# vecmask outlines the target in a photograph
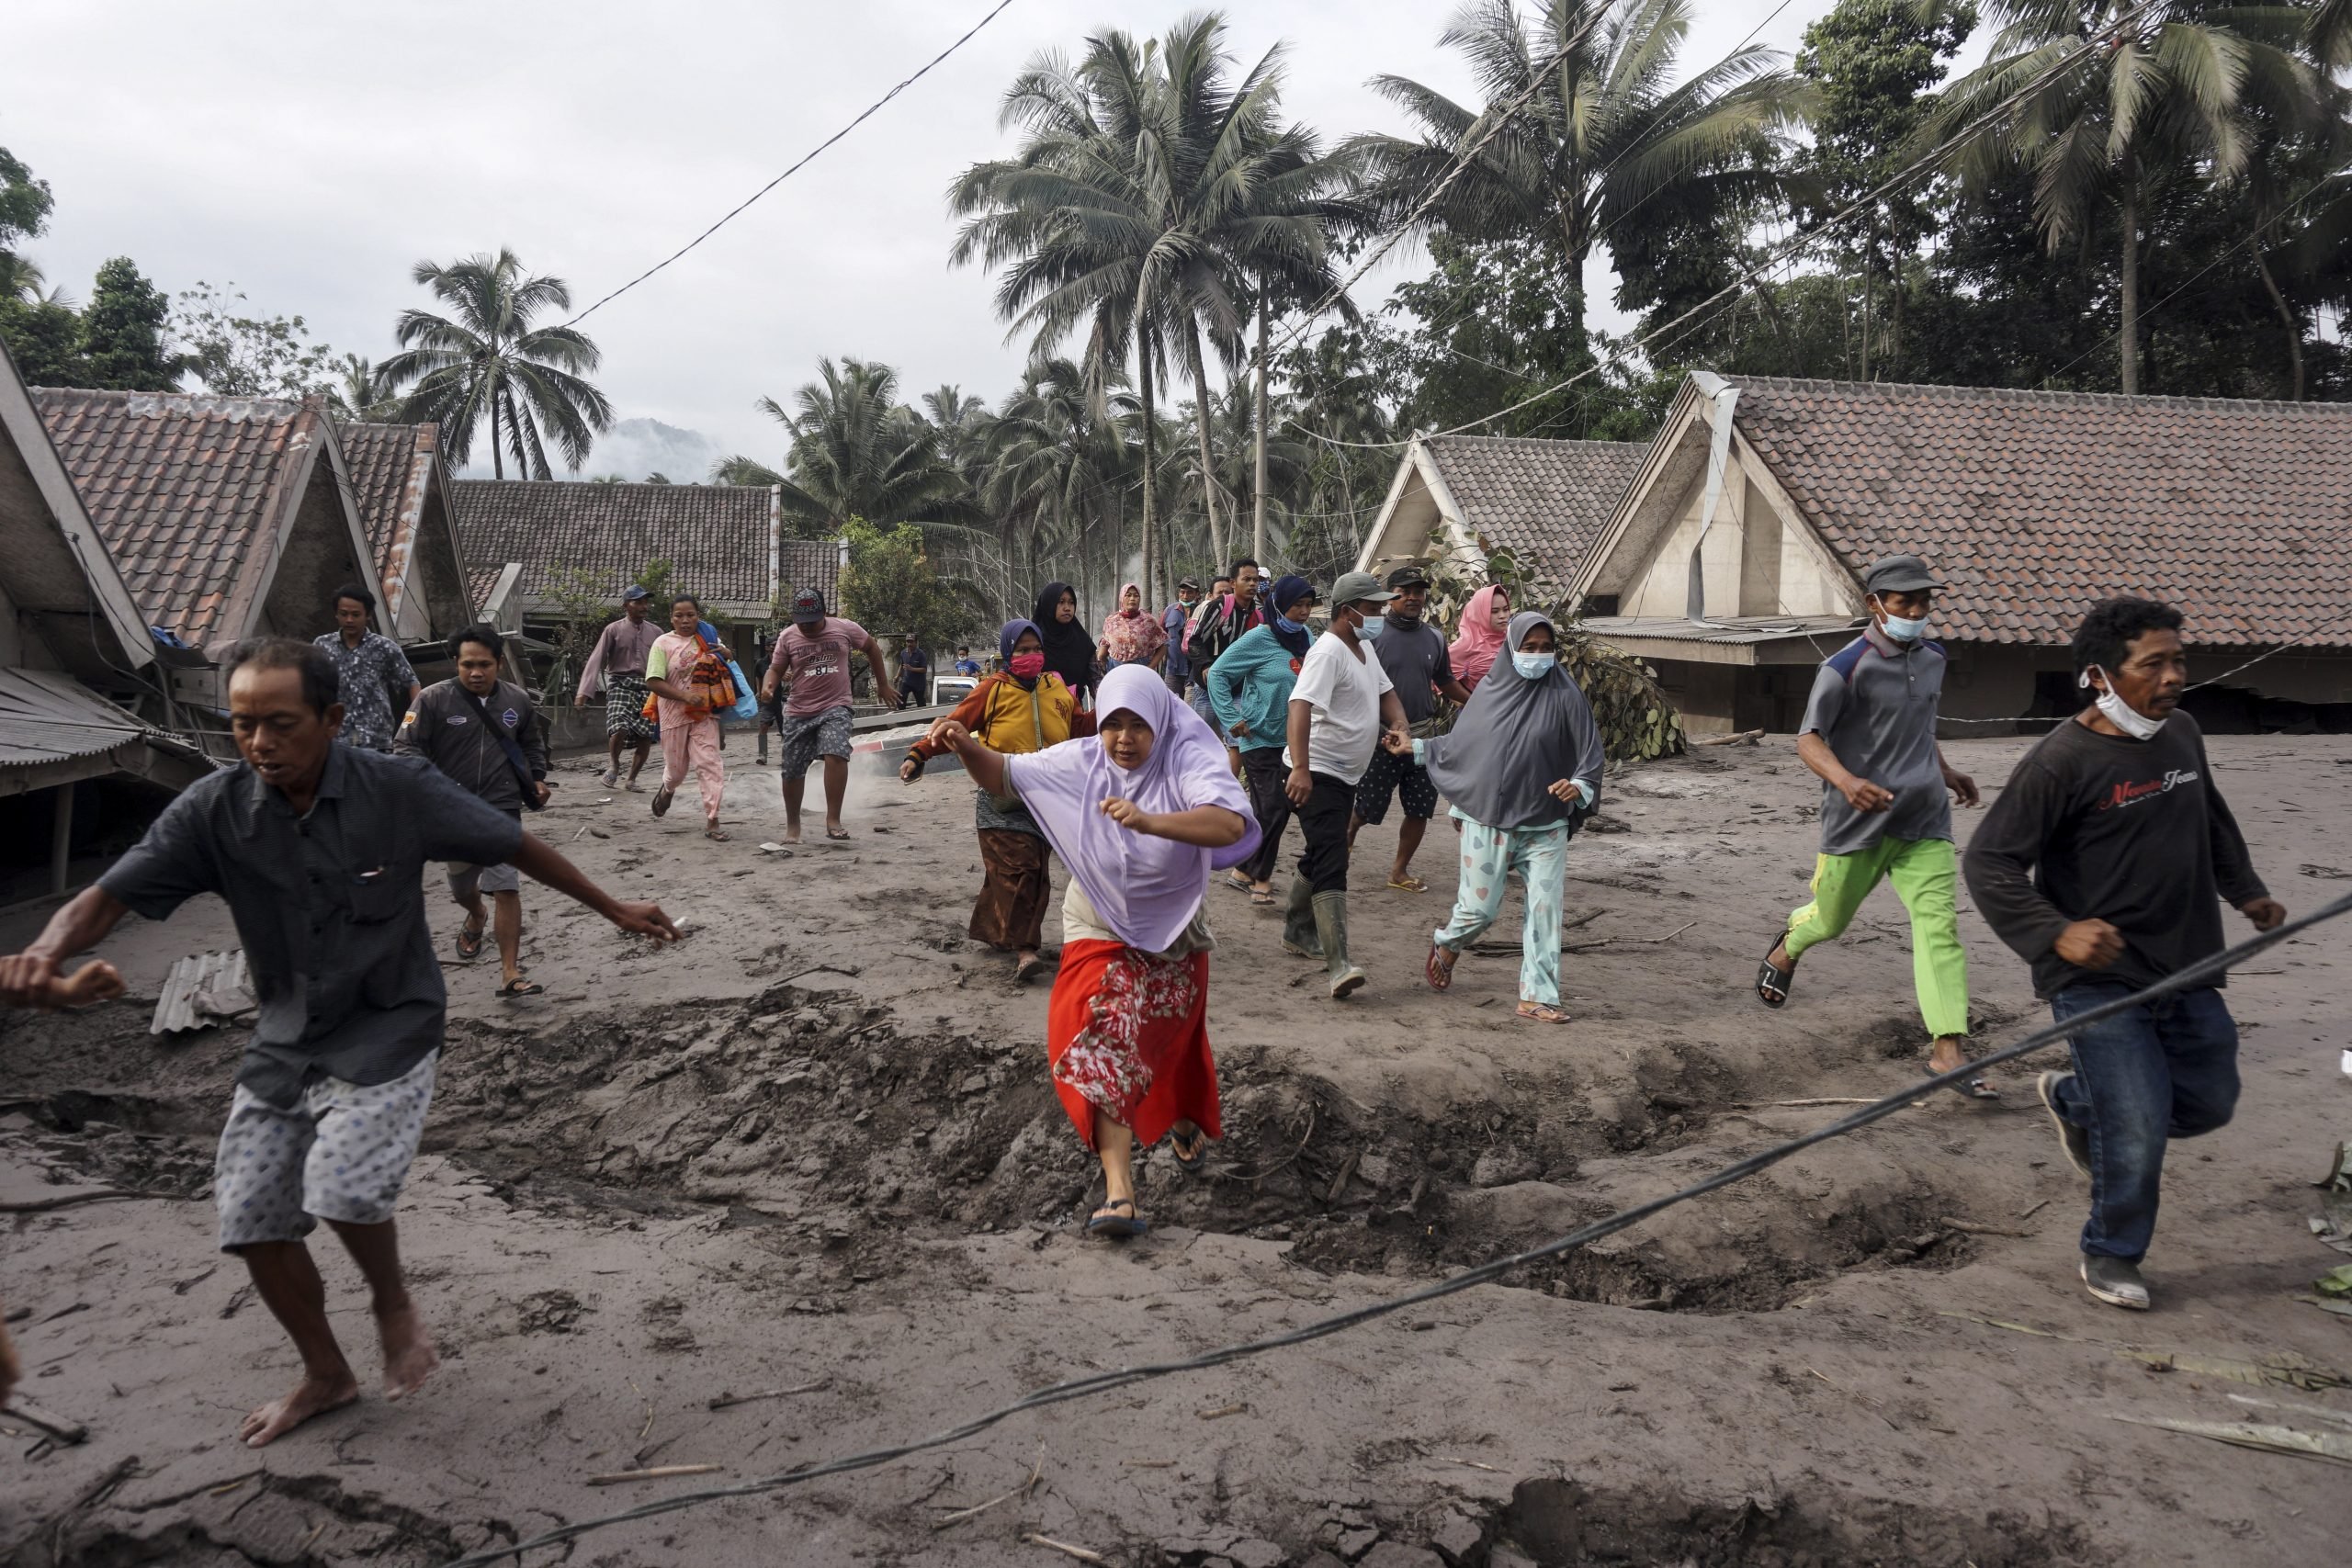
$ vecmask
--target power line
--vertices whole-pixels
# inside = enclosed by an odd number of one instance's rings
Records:
[[[2233,966],[2306,930],[2352,911],[2352,894],[2174,973],[2149,987],[2042,1029],[1949,1072],[1921,1078],[1833,1122],[1742,1159],[1686,1188],[1618,1212],[1534,1248],[1497,1258],[1416,1292],[1321,1319],[1283,1334],[1227,1346],[1185,1359],[1106,1371],[1052,1384],[931,1436],[736,1484],[695,1490],[547,1531],[506,1547],[482,1549],[448,1564],[447,1568],[483,1568],[537,1547],[556,1544],[620,1523],[640,1520],[709,1502],[771,1492],[821,1478],[871,1469],[912,1454],[950,1445],[995,1427],[1016,1415],[1150,1381],[1223,1365],[1312,1341],[1500,1279],[1511,1270],[1585,1247],[1683,1202],[1735,1184],[1803,1151],[1891,1117],[1928,1094],[1981,1074],[1986,1067],[2022,1057],[2159,998],[2203,986]]]
[[[1012,4],[1012,0],[1001,0],[976,24],[933,58],[893,87],[841,129],[675,252],[587,307],[563,324],[572,327],[611,301],[662,271],[707,241],[715,232],[846,136],[904,91],[956,52]]]

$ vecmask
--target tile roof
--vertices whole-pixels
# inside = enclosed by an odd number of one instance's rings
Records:
[[[526,599],[544,599],[553,571],[567,567],[586,569],[625,585],[651,559],[668,560],[677,590],[720,603],[768,604],[776,590],[770,570],[775,498],[768,487],[459,479],[453,484],[460,542],[469,563],[520,561],[525,568],[517,590]],[[808,575],[831,597],[836,573],[834,546],[785,544],[782,576],[788,585]]]
[[[335,426],[350,479],[353,500],[385,591],[387,617],[397,615],[406,584],[408,557],[427,501],[437,436],[433,426],[353,423]]]
[[[1858,575],[1876,557],[1895,552],[1922,554],[1951,585],[1937,605],[1937,625],[1953,637],[2047,646],[2065,643],[2088,603],[2122,592],[2165,599],[2185,613],[2190,641],[2204,646],[2268,646],[2301,637],[2324,625],[2338,645],[2352,614],[2352,406],[1849,383],[1762,378],[1740,380],[1735,424],[1841,561]]]
[[[1646,457],[1648,444],[1453,435],[1429,438],[1424,442],[1467,525],[1484,550],[1508,549],[1516,561],[1538,579],[1566,582],[1584,561]]]
[[[495,589],[507,563],[469,563],[467,571],[469,604],[479,614],[483,610]]]
[[[32,394],[54,446],[135,600],[149,621],[194,646],[243,630],[224,624],[222,615],[249,564],[266,571],[273,553],[256,542],[271,538],[284,508],[300,502],[292,483],[305,467],[324,423],[317,411],[296,401],[35,388]]]

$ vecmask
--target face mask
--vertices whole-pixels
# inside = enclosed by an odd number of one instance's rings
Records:
[[[1035,679],[1043,672],[1045,666],[1045,657],[1041,650],[1013,654],[1009,660],[1008,666],[1012,675],[1021,679]]]
[[[1556,665],[1556,658],[1552,652],[1515,652],[1512,656],[1512,663],[1518,673],[1528,680],[1540,679]]]
[[[1305,623],[1292,620],[1276,611],[1274,621],[1276,629],[1283,634],[1295,635],[1305,629]]]
[[[1883,621],[1882,628],[1885,635],[1897,641],[1908,642],[1917,641],[1924,636],[1928,625],[1928,617],[1906,618],[1890,615]]]
[[[1359,637],[1365,639],[1376,639],[1385,629],[1385,615],[1362,616],[1358,631]]]
[[[2152,739],[2163,728],[2167,720],[2164,718],[2152,718],[2139,713],[2115,693],[2110,684],[2107,689],[2097,693],[2096,705],[2103,716],[2129,737],[2143,741]],[[2086,671],[2078,679],[2078,686],[2091,689],[2089,671]],[[2098,671],[2103,679],[2112,681],[2102,669]]]

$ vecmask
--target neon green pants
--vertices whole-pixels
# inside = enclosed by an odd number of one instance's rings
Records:
[[[1890,881],[1910,916],[1916,989],[1924,1023],[1931,1036],[1964,1036],[1968,1032],[1967,965],[1956,926],[1957,861],[1953,843],[1947,840],[1899,840],[1887,837],[1870,849],[1847,855],[1819,854],[1812,884],[1813,900],[1790,915],[1785,946],[1792,960],[1815,945],[1843,934],[1864,900],[1882,880]]]

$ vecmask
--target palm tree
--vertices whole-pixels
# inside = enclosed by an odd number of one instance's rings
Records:
[[[477,254],[446,265],[421,260],[412,275],[450,310],[447,316],[411,308],[401,315],[395,334],[404,350],[385,362],[379,373],[386,389],[411,385],[401,417],[437,423],[452,466],[465,464],[479,429],[487,422],[494,477],[503,478],[503,457],[512,456],[526,478],[551,479],[544,435],[552,435],[570,469],[582,467],[595,434],[609,430],[613,416],[608,400],[583,377],[598,367],[601,354],[585,335],[566,325],[534,327],[533,319],[547,310],[570,310],[569,287],[559,277],[528,276],[512,252],[503,248],[495,255]]]
[[[802,386],[794,396],[797,412],[763,397],[757,406],[785,425],[792,436],[784,475],[741,456],[724,460],[713,475],[719,482],[780,486],[783,511],[815,536],[838,536],[853,515],[886,530],[906,521],[935,525],[971,525],[982,517],[963,475],[941,455],[939,431],[897,400],[898,373],[887,365],[845,358],[839,366],[829,357],[819,362],[820,379]]]
[[[2004,25],[1984,64],[1951,85],[1920,136],[1939,143],[2015,95],[2020,101],[1957,144],[1951,161],[1978,191],[2007,169],[2020,166],[2033,175],[2035,220],[2052,251],[2086,234],[2102,209],[2114,212],[2119,249],[2119,385],[2126,395],[2140,390],[2140,265],[2152,207],[2165,188],[2199,177],[2229,183],[2245,173],[2253,142],[2243,110],[2255,102],[2306,107],[2318,97],[2318,75],[2294,51],[2321,35],[2305,31],[2303,11],[2290,6],[2222,7],[2199,0],[1990,0],[1986,8]]]
[[[1383,74],[1371,84],[1419,124],[1419,140],[1370,132],[1349,140],[1338,155],[1358,168],[1364,194],[1389,221],[1474,242],[1532,238],[1553,249],[1575,279],[1606,231],[1654,198],[1668,200],[1683,218],[1782,196],[1786,181],[1755,156],[1758,142],[1775,141],[1807,112],[1811,90],[1781,67],[1775,52],[1749,45],[1671,86],[1690,19],[1688,0],[1543,0],[1530,26],[1511,0],[1474,0],[1457,12],[1439,41],[1460,50],[1475,71],[1487,105],[1476,112],[1408,77]],[[1487,138],[1458,177],[1414,217],[1465,151]],[[1579,284],[1570,303],[1573,330],[1582,340],[1586,302]],[[1497,116],[1524,94],[1528,100],[1489,136]]]
[[[336,418],[351,423],[381,422],[398,416],[403,400],[394,392],[381,372],[367,357],[348,352],[332,366],[334,377],[326,389],[330,409]]]
[[[1114,534],[1105,550],[1111,578],[1117,575],[1122,547],[1116,524],[1131,468],[1126,427],[1136,400],[1120,392],[1101,402],[1087,373],[1069,358],[1033,361],[989,425],[989,462],[982,495],[997,517],[1006,557],[1024,556],[1023,570],[1033,583],[1038,581],[1040,547],[1050,553],[1075,552],[1082,600],[1090,584],[1088,537],[1108,514],[1114,519]]]

